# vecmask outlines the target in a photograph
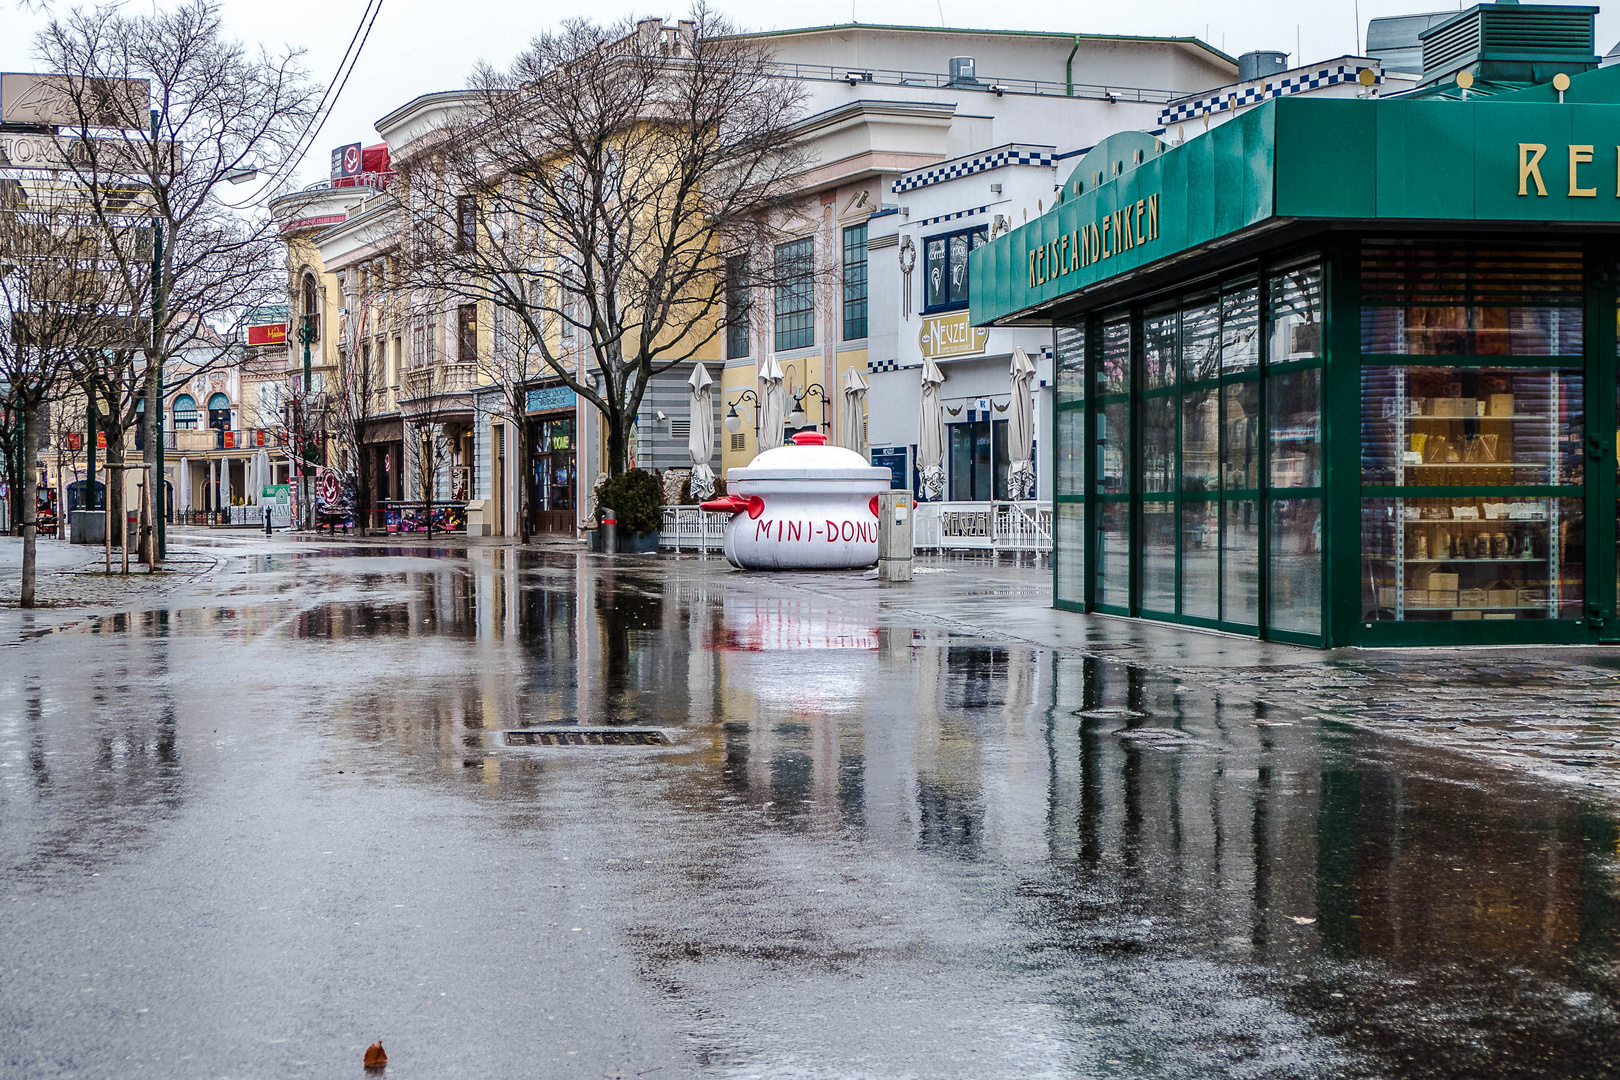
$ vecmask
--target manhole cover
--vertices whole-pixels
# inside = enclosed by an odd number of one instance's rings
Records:
[[[534,730],[506,731],[505,742],[507,746],[669,746],[671,741],[660,731],[644,729],[573,730]]]

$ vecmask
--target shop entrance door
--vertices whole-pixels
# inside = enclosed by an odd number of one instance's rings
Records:
[[[531,461],[529,476],[534,532],[538,534],[574,534],[576,527],[577,493],[577,453],[574,418],[571,414],[531,421]]]

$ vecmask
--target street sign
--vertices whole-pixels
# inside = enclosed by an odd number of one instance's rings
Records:
[[[145,129],[148,123],[150,92],[147,80],[89,79],[82,94],[74,94],[74,84],[65,76],[34,73],[0,73],[0,123],[81,127],[115,127],[129,129]]]
[[[333,149],[331,161],[331,179],[341,179],[358,175],[362,170],[362,147],[359,142]]]

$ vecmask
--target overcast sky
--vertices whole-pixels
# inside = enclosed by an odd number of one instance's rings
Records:
[[[1448,9],[1449,4],[1414,0],[1262,0],[1134,0],[1130,2],[1055,4],[1048,0],[776,0],[717,0],[718,7],[747,29],[777,29],[851,21],[1068,32],[1198,36],[1233,55],[1256,47],[1295,52],[1296,33],[1305,63],[1355,51],[1358,13],[1363,36],[1367,19],[1377,16]],[[298,173],[301,184],[326,175],[329,149],[348,142],[376,142],[374,121],[418,94],[463,86],[473,64],[481,59],[504,65],[537,32],[580,13],[609,20],[637,9],[595,0],[386,0],[356,70]],[[228,30],[241,40],[277,48],[290,44],[305,48],[307,65],[317,81],[329,82],[365,6],[365,0],[219,0]],[[32,38],[50,17],[37,0],[0,0],[0,71],[33,71]],[[1598,53],[1607,52],[1620,34],[1620,5],[1598,16]],[[131,11],[150,6],[153,0],[129,0]],[[671,8],[659,13],[675,19],[684,9]],[[53,0],[57,11],[72,6]]]

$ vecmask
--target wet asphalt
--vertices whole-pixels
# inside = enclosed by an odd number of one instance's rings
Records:
[[[1240,677],[1198,684],[1163,666],[1006,632],[1013,597],[967,562],[938,568],[932,609],[857,575],[748,575],[710,558],[593,557],[571,550],[239,542],[214,544],[221,568],[197,586],[114,615],[0,612],[0,1077],[360,1077],[363,1047],[381,1038],[391,1077],[1610,1077],[1620,1071],[1620,826],[1602,796],[1256,699]],[[627,731],[660,733],[670,745],[607,745]],[[966,595],[995,616],[974,625]]]

